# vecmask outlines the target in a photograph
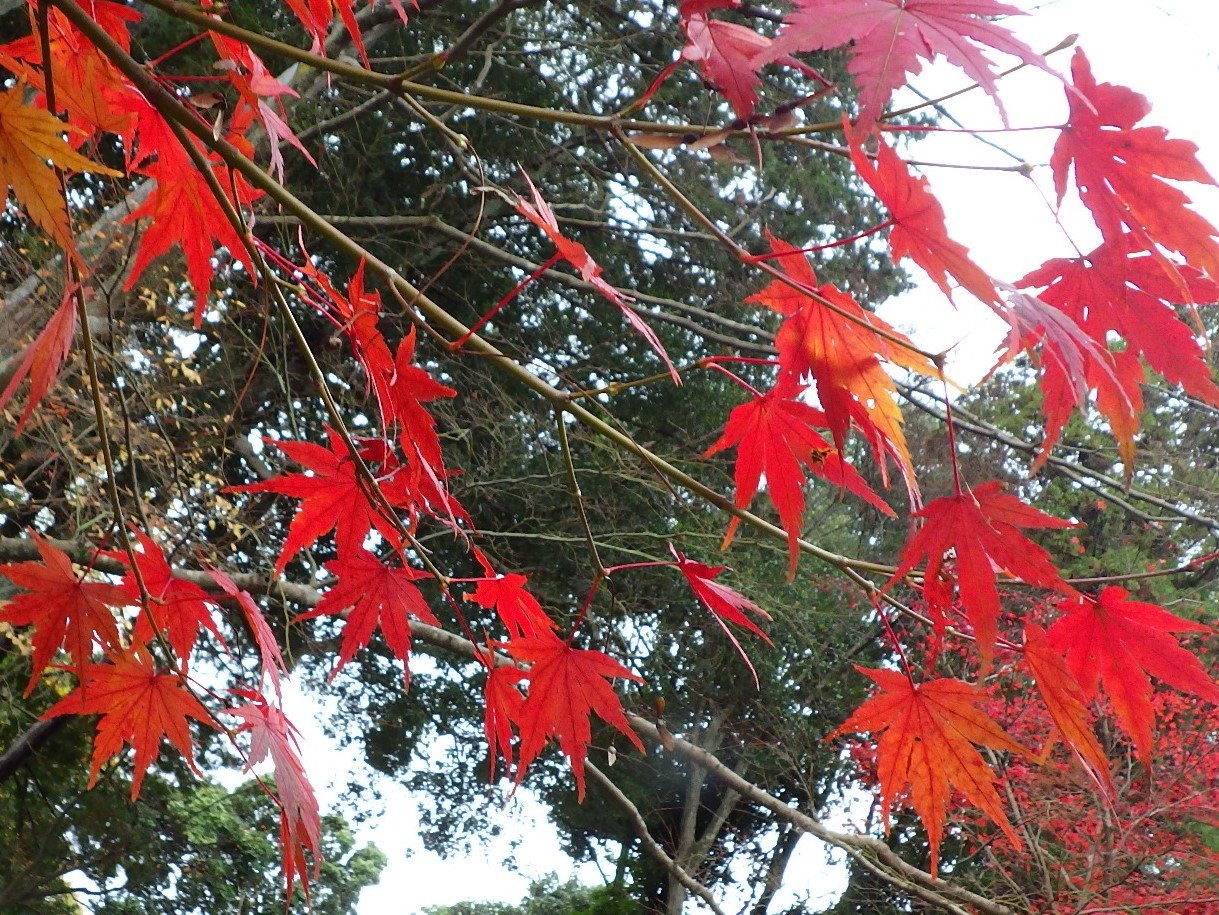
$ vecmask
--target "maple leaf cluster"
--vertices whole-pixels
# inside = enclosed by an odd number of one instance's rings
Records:
[[[979,48],[990,48],[1052,73],[1047,61],[989,18],[1020,12],[997,2],[799,0],[774,39],[742,37],[735,23],[709,28],[708,13],[734,4],[686,4],[681,11],[689,42],[683,53],[744,119],[754,118],[761,68],[795,53],[851,45],[849,71],[861,88],[858,114],[842,128],[857,173],[888,212],[888,245],[894,262],[909,257],[950,297],[962,290],[992,309],[1012,327],[1005,358],[1026,350],[1042,360],[1047,433],[1033,470],[1043,464],[1072,410],[1086,408],[1090,391],[1114,433],[1129,474],[1142,404],[1143,362],[1203,401],[1214,404],[1216,390],[1195,333],[1177,314],[1177,307],[1219,301],[1212,247],[1217,231],[1191,209],[1185,193],[1161,179],[1215,183],[1198,162],[1194,144],[1168,138],[1161,128],[1135,126],[1149,111],[1144,99],[1124,87],[1096,83],[1084,52],[1076,51],[1067,96],[1069,112],[1050,161],[1054,186],[1061,205],[1071,175],[1105,242],[1087,257],[1051,261],[1012,285],[993,280],[947,232],[944,213],[924,177],[916,177],[881,133],[890,96],[929,59],[942,54],[998,101],[994,65]],[[882,596],[921,566],[918,592],[935,634],[926,662],[932,668],[949,625],[967,632],[976,644],[982,677],[990,670],[996,645],[1025,654],[1058,729],[1103,784],[1109,780],[1086,709],[1104,681],[1118,721],[1147,761],[1151,741],[1150,682],[1146,674],[1213,703],[1219,695],[1198,661],[1166,634],[1199,626],[1109,587],[1095,597],[1081,594],[1062,578],[1045,549],[1026,538],[1021,529],[1072,526],[1021,502],[994,481],[969,486],[958,477],[953,453],[954,494],[933,501],[913,515],[923,523],[909,538]],[[706,456],[736,445],[736,505],[747,509],[763,481],[787,536],[793,571],[803,529],[805,474],[809,469],[890,514],[891,510],[849,465],[846,437],[853,430],[870,449],[886,486],[888,463],[898,466],[917,509],[918,491],[887,364],[941,379],[940,365],[840,289],[819,285],[802,249],[772,237],[769,259],[782,273],[749,300],[785,316],[776,336],[778,374],[775,387],[732,411],[724,433]],[[871,730],[881,735],[878,775],[885,813],[903,788],[928,829],[935,861],[952,783],[1018,843],[992,789],[994,776],[970,744],[1024,752],[977,711],[986,691],[951,679],[916,681],[909,667],[903,672],[865,671],[883,690],[836,731]],[[1063,594],[1062,617],[1046,635],[1031,624],[1023,645],[1000,636],[999,575]],[[958,716],[951,741],[942,737],[945,715]],[[832,450],[817,430],[830,432]],[[726,541],[741,522],[733,518]]]
[[[211,12],[199,16],[233,106],[212,122],[205,106],[173,91],[157,60],[142,66],[129,57],[136,10],[107,0],[63,1],[32,17],[32,35],[0,47],[0,62],[20,83],[0,96],[0,174],[27,218],[63,250],[68,272],[63,301],[20,358],[0,400],[3,409],[29,379],[20,434],[68,361],[92,281],[73,239],[67,183],[77,173],[124,178],[80,152],[103,136],[118,142],[128,181],[147,181],[147,196],[126,218],[143,226],[125,284],[128,289],[171,247],[182,251],[198,329],[208,314],[221,249],[291,317],[285,287],[349,344],[376,411],[355,437],[319,376],[330,419],[326,444],[267,437],[262,441],[299,468],[227,489],[296,500],[272,571],[291,575],[320,543],[333,551],[315,601],[296,621],[337,617],[343,626],[332,678],[380,636],[409,678],[412,641],[453,621],[484,675],[485,731],[493,778],[501,758],[518,785],[551,740],[568,760],[581,799],[595,717],[644,751],[613,681],[642,679],[606,652],[578,647],[586,614],[603,581],[641,567],[674,569],[753,669],[736,630],[763,638],[764,608],[720,579],[724,571],[671,548],[673,557],[603,568],[596,554],[592,588],[566,634],[528,588],[528,575],[499,569],[478,546],[476,521],[454,492],[435,406],[460,394],[420,352],[422,334],[442,339],[455,359],[470,345],[546,396],[561,416],[597,424],[691,492],[690,478],[572,403],[587,392],[562,391],[474,335],[530,284],[560,264],[619,311],[675,384],[693,369],[718,369],[748,392],[702,457],[736,449],[725,549],[743,522],[783,536],[793,577],[804,540],[809,475],[889,518],[898,514],[882,492],[900,475],[911,511],[911,531],[893,566],[874,582],[844,557],[827,557],[856,577],[893,642],[894,668],[859,669],[879,690],[829,736],[870,731],[883,818],[905,797],[927,828],[933,883],[954,789],[1018,847],[1023,845],[979,746],[1024,766],[1031,750],[987,712],[994,699],[985,684],[996,669],[1034,683],[1041,713],[1095,785],[1112,795],[1116,783],[1095,725],[1101,697],[1145,766],[1151,762],[1157,702],[1152,679],[1216,706],[1219,688],[1177,635],[1210,631],[1112,585],[1088,594],[1066,579],[1031,533],[1076,526],[1027,504],[996,481],[963,480],[948,416],[952,491],[923,504],[893,379],[899,369],[944,382],[942,357],[926,352],[841,287],[820,281],[808,254],[860,239],[803,247],[770,235],[768,253],[733,252],[770,279],[742,303],[776,327],[768,390],[726,369],[733,356],[679,366],[633,296],[613,286],[589,249],[566,234],[554,209],[526,175],[528,197],[499,192],[555,253],[464,334],[423,306],[418,290],[399,324],[386,319],[371,273],[402,297],[401,279],[364,252],[346,284],[331,276],[300,242],[300,263],[253,236],[248,219],[268,195],[290,210],[294,199],[282,187],[285,145],[314,160],[288,125],[284,100],[295,94],[231,28],[210,30]],[[1189,143],[1146,125],[1147,102],[1127,88],[1097,81],[1082,50],[1075,53],[1065,96],[1068,111],[1049,161],[1058,206],[1072,189],[1103,238],[1089,255],[1050,260],[1010,285],[987,274],[947,232],[945,214],[925,177],[915,174],[888,137],[903,113],[887,111],[897,89],[941,55],[998,101],[995,53],[1052,73],[1051,66],[996,19],[1019,11],[994,0],[798,0],[772,35],[722,17],[743,9],[735,0],[686,0],[678,10],[685,44],[639,105],[681,64],[693,63],[735,116],[714,142],[736,132],[769,133],[794,110],[759,115],[764,68],[780,63],[830,93],[838,88],[796,55],[841,49],[857,91],[840,125],[840,154],[889,215],[864,236],[883,237],[894,264],[909,259],[948,296],[972,296],[1009,325],[1004,361],[1026,352],[1041,365],[1046,434],[1033,469],[1045,462],[1072,412],[1094,406],[1108,422],[1130,473],[1147,367],[1206,404],[1219,405],[1201,341],[1180,313],[1219,300],[1219,232],[1197,213],[1179,183],[1214,183]],[[251,593],[218,568],[191,575],[174,568],[152,531],[119,522],[114,543],[80,561],[32,531],[40,560],[0,566],[20,592],[0,610],[0,622],[31,629],[31,690],[48,671],[71,673],[76,686],[45,715],[98,715],[91,780],[129,745],[134,751],[132,797],[166,741],[194,768],[191,722],[242,735],[246,767],[272,763],[288,890],[318,871],[320,810],[281,699],[287,668],[272,629]],[[231,608],[260,652],[257,680],[228,685],[240,704],[224,709],[190,671],[202,639],[225,649]],[[354,6],[345,0],[287,1],[319,53],[336,15],[368,64]],[[481,573],[464,579],[436,567],[418,535],[426,525],[468,544]],[[1014,583],[1046,593],[1053,619],[1004,612],[1005,589]],[[930,645],[916,668],[890,622],[899,611],[929,626]],[[964,639],[974,646],[958,667],[976,664],[976,682],[940,675],[943,646]],[[749,512],[763,488],[779,519],[777,528]],[[257,133],[268,139],[269,171],[252,164]],[[467,609],[507,636],[477,638]],[[857,464],[871,457],[877,489]]]

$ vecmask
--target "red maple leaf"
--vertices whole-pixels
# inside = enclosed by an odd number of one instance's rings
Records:
[[[995,788],[996,777],[973,744],[1018,754],[1027,752],[977,707],[985,696],[974,686],[956,679],[937,679],[916,685],[904,672],[856,667],[858,671],[873,680],[881,691],[862,704],[827,740],[842,734],[867,731],[881,734],[878,746],[877,767],[882,813],[887,829],[894,800],[908,788],[909,801],[926,828],[930,845],[932,875],[936,874],[946,812],[953,786],[998,825],[1017,849],[1022,844],[1007,818]]]
[[[313,856],[313,878],[319,874],[321,863],[321,829],[319,805],[300,756],[299,732],[279,707],[273,705],[261,694],[251,690],[237,689],[234,693],[248,700],[246,704],[224,710],[242,720],[236,732],[249,732],[251,742],[244,769],[248,772],[256,765],[269,757],[273,763],[276,799],[281,811],[281,843],[287,899],[291,897],[295,879],[300,876],[307,898],[309,894],[309,870],[304,854],[307,849]]]
[[[208,569],[209,574],[226,594],[238,602],[259,652],[262,678],[272,684],[277,695],[282,695],[281,678],[288,676],[288,670],[277,640],[260,608],[248,592],[239,587],[222,569]]]
[[[1041,388],[1046,422],[1045,437],[1031,468],[1033,473],[1044,464],[1073,410],[1085,408],[1090,390],[1097,391],[1096,406],[1105,416],[1118,443],[1129,474],[1133,464],[1134,436],[1138,429],[1143,402],[1140,385],[1144,376],[1136,351],[1112,352],[1104,338],[1094,339],[1066,312],[1034,296],[1007,287],[1007,307],[999,313],[1012,329],[1001,363],[1023,350],[1038,351],[1042,368]]]
[[[145,773],[158,754],[162,738],[168,738],[194,772],[200,774],[194,760],[188,720],[192,718],[214,728],[212,716],[187,687],[178,673],[158,671],[147,649],[137,643],[132,649],[111,651],[108,663],[85,663],[79,670],[80,682],[74,691],[57,703],[43,715],[44,720],[66,714],[101,715],[94,741],[89,788],[95,784],[102,765],[120,752],[126,743],[135,749],[131,799],[138,797]]]
[[[1061,651],[1055,649],[1049,644],[1045,630],[1035,622],[1026,622],[1022,660],[1035,682],[1057,730],[1099,787],[1111,796],[1113,789],[1108,758],[1093,732],[1090,716],[1085,705],[1087,700],[1082,689],[1071,672]]]
[[[298,621],[325,615],[346,617],[338,659],[329,679],[333,679],[342,667],[352,659],[357,651],[368,645],[373,631],[379,626],[388,647],[404,665],[404,676],[409,682],[409,657],[411,648],[410,617],[437,626],[441,625],[414,582],[429,577],[427,573],[407,567],[396,568],[385,565],[375,556],[361,548],[325,565],[338,579],[313,609],[297,617]]]
[[[630,323],[645,339],[663,361],[675,383],[680,384],[680,378],[659,338],[649,325],[630,306],[631,298],[615,288],[602,278],[602,269],[581,244],[564,236],[553,211],[526,173],[525,179],[532,195],[532,204],[519,197],[509,200],[516,210],[544,232],[555,247],[559,255],[579,272],[582,278],[619,309]]]
[[[923,525],[903,546],[894,575],[884,587],[889,588],[926,559],[922,593],[939,633],[946,625],[952,597],[952,582],[944,570],[948,553],[954,556],[955,575],[960,601],[968,615],[982,660],[982,670],[988,670],[995,645],[1000,608],[995,571],[1003,571],[1027,583],[1073,595],[1075,590],[1064,582],[1046,551],[1022,535],[1020,529],[1057,529],[1075,526],[1073,522],[1047,515],[1005,492],[1001,483],[994,481],[931,502],[914,516],[923,519]]]
[[[1022,288],[1043,288],[1036,297],[1066,313],[1095,340],[1103,343],[1110,332],[1121,335],[1131,349],[1167,380],[1208,403],[1219,405],[1219,388],[1215,385],[1203,351],[1192,329],[1177,316],[1176,306],[1219,302],[1219,285],[1193,267],[1174,265],[1171,275],[1161,259],[1145,252],[1130,252],[1125,245],[1106,242],[1082,258],[1050,260],[1015,283]]]
[[[1207,626],[1179,618],[1156,604],[1128,600],[1129,591],[1110,585],[1095,598],[1083,596],[1059,604],[1067,614],[1051,626],[1048,635],[1049,644],[1066,655],[1066,663],[1088,699],[1095,698],[1102,684],[1122,729],[1131,737],[1143,762],[1150,763],[1154,714],[1151,702],[1152,686],[1148,675],[1209,702],[1219,704],[1219,687],[1210,678],[1198,657],[1180,646],[1172,633],[1211,632]]]
[[[123,644],[112,608],[126,607],[129,602],[124,590],[113,585],[86,581],[76,573],[68,555],[35,533],[31,534],[43,561],[14,563],[0,566],[0,574],[27,592],[10,597],[0,613],[0,621],[15,626],[33,626],[32,645],[32,674],[26,689],[27,696],[31,691],[61,645],[68,653],[76,670],[84,668],[93,655],[95,644],[106,650],[119,650]]]
[[[415,454],[430,467],[434,474],[443,474],[444,470],[441,445],[436,430],[436,421],[422,404],[438,399],[455,397],[457,392],[452,388],[438,382],[426,371],[413,364],[417,330],[413,326],[400,343],[396,354],[388,404],[390,408],[387,419],[398,422],[401,428],[401,444],[408,455]]]
[[[312,39],[311,52],[318,54],[324,53],[326,42],[336,10],[344,27],[354,42],[361,59],[367,68],[369,63],[360,27],[354,9],[354,0],[287,0],[288,6],[304,27],[306,32]],[[399,0],[392,0],[393,5],[405,24],[405,13]]]
[[[184,664],[189,660],[201,629],[208,629],[223,646],[224,640],[213,617],[214,598],[196,584],[175,576],[161,547],[143,532],[137,529],[135,535],[141,549],[136,552],[136,563],[151,602],[142,608],[135,627],[135,639],[147,643],[158,633],[162,634]],[[122,584],[130,604],[139,604],[142,594],[134,574],[129,570],[124,576]],[[108,551],[108,556],[127,565],[130,559],[125,551]]]
[[[674,555],[677,567],[701,603],[708,609],[747,664],[757,685],[758,677],[750,659],[734,633],[728,627],[728,623],[740,626],[764,640],[768,644],[774,645],[767,635],[746,613],[753,613],[768,621],[772,619],[766,611],[734,589],[715,580],[727,567],[723,566],[713,567],[691,560],[670,544],[670,551]]]
[[[218,246],[226,248],[235,259],[242,263],[251,278],[256,276],[243,241],[229,221],[202,173],[197,170],[174,138],[157,151],[158,160],[143,167],[144,173],[157,182],[150,197],[124,220],[129,223],[147,217],[148,223],[139,236],[139,244],[124,290],[133,290],[145,268],[176,244],[185,256],[188,276],[196,298],[195,327],[201,324],[215,270],[211,261]],[[236,188],[238,210],[263,196],[241,176],[232,172],[213,155],[206,153],[222,188]]]
[[[7,406],[24,380],[29,377],[30,385],[26,405],[13,432],[14,436],[19,435],[36,408],[57,378],[63,362],[71,348],[77,325],[77,313],[73,287],[65,290],[62,303],[34,341],[27,347],[0,399],[0,410]]]
[[[1073,164],[1078,193],[1107,241],[1124,245],[1127,231],[1148,250],[1158,246],[1178,253],[1190,264],[1219,280],[1219,230],[1187,206],[1191,201],[1183,191],[1161,179],[1216,184],[1198,160],[1196,144],[1182,139],[1168,139],[1165,128],[1134,126],[1151,111],[1146,98],[1124,87],[1095,81],[1085,53],[1077,48],[1072,63],[1073,90],[1069,91],[1070,117],[1056,144],[1050,162],[1059,203],[1065,194],[1069,171]]]
[[[858,134],[846,126],[852,160],[859,174],[889,211],[892,224],[889,237],[891,255],[895,263],[908,256],[951,298],[952,292],[948,277],[986,304],[998,303],[998,296],[992,279],[973,262],[966,248],[948,236],[943,208],[931,192],[925,176],[914,177],[896,152],[878,136],[875,159],[864,153]]]
[[[510,772],[513,763],[512,744],[512,729],[514,724],[520,724],[525,699],[518,685],[526,676],[526,672],[510,664],[497,665],[490,654],[492,648],[488,645],[488,655],[479,654],[479,658],[487,669],[487,678],[484,688],[485,714],[484,721],[484,732],[489,748],[489,778],[494,779],[497,760],[502,758]]]
[[[1096,391],[1095,407],[1105,418],[1116,441],[1128,478],[1132,471],[1135,457],[1135,436],[1140,429],[1143,404],[1141,385],[1145,379],[1145,370],[1135,351],[1110,352],[1099,345],[1079,351],[1086,357],[1080,375],[1067,372],[1068,361],[1057,357],[1042,360],[1043,372],[1041,387],[1046,423],[1045,437],[1031,469],[1035,474],[1048,458],[1053,446],[1058,440],[1072,411],[1084,409],[1088,402],[1087,391]],[[1047,340],[1042,351],[1044,355],[1051,352],[1053,345]]]
[[[477,580],[475,590],[463,596],[465,600],[495,611],[512,637],[538,638],[549,630],[558,628],[558,624],[548,616],[535,597],[526,590],[527,576],[520,574],[498,575],[480,550],[475,549],[473,553],[487,576]]]
[[[316,169],[317,163],[285,121],[282,96],[298,97],[297,93],[276,78],[247,44],[213,32],[210,36],[222,61],[217,66],[226,70],[230,84],[237,90],[240,101],[238,109],[232,116],[232,129],[243,134],[247,133],[245,125],[256,117],[270,142],[271,172],[283,181],[283,159],[280,144],[286,142],[296,148]]]
[[[334,529],[337,551],[342,556],[361,549],[365,537],[374,527],[393,543],[397,541],[397,531],[371,502],[362,484],[354,461],[346,445],[336,432],[327,427],[330,449],[309,442],[269,441],[299,464],[311,471],[311,475],[293,473],[260,482],[232,487],[225,491],[270,492],[291,496],[303,500],[291,524],[275,568],[278,575],[291,558]]]
[[[734,474],[736,508],[747,509],[765,474],[767,495],[779,513],[781,523],[788,536],[789,556],[789,579],[794,575],[799,553],[798,543],[805,506],[804,487],[806,469],[834,484],[849,490],[890,517],[895,513],[813,427],[825,427],[827,421],[824,413],[794,398],[796,386],[781,381],[778,387],[734,408],[729,416],[723,435],[703,453],[704,459],[734,445],[738,448]],[[739,522],[739,518],[732,518],[723,545],[729,546]]]
[[[756,73],[761,64],[755,64],[754,60],[770,48],[771,40],[742,25],[716,20],[701,13],[682,18],[682,25],[687,37],[687,43],[681,53],[682,59],[698,63],[705,80],[724,94],[738,116],[745,121],[752,117],[761,80]]]
[[[889,341],[907,339],[880,318],[864,310],[852,297],[831,285],[819,285],[806,256],[786,242],[772,237],[770,243],[778,264],[806,293],[777,280],[745,301],[761,304],[787,316],[776,337],[783,373],[796,380],[810,373],[833,440],[840,457],[844,453],[846,432],[853,423],[871,444],[886,486],[888,458],[896,460],[910,488],[915,489],[913,470],[902,430],[902,416],[894,397],[895,385],[882,364],[882,360],[937,378],[939,373],[930,361],[916,353]]]
[[[992,18],[1023,14],[1017,8],[991,0],[796,0],[797,9],[785,16],[784,25],[769,51],[769,59],[799,51],[826,50],[850,44],[852,57],[847,69],[855,78],[859,91],[859,123],[866,129],[880,116],[894,91],[908,82],[908,77],[921,72],[923,63],[941,55],[964,72],[990,95],[1002,110],[995,83],[997,75],[993,63],[980,48],[992,48],[1049,72],[1047,61]]]
[[[643,745],[627,721],[620,702],[609,681],[617,677],[642,682],[641,678],[601,651],[578,650],[550,633],[539,638],[513,640],[501,646],[516,660],[530,665],[526,674],[529,681],[528,695],[519,711],[520,748],[516,782],[520,785],[529,766],[552,736],[558,740],[560,748],[569,761],[577,784],[578,797],[582,802],[585,792],[585,761],[591,737],[590,715],[594,714],[626,736],[637,749],[643,751]]]
[[[681,23],[687,38],[679,59],[697,63],[705,80],[721,92],[729,102],[738,117],[746,121],[753,117],[760,80],[758,70],[768,63],[779,62],[811,74],[811,70],[785,54],[769,55],[772,40],[744,26],[709,18],[708,13],[715,9],[740,7],[740,0],[686,0],[680,7]],[[649,97],[655,90],[655,83],[644,96]]]
[[[364,368],[385,424],[391,423],[394,409],[391,391],[395,373],[394,356],[378,326],[381,312],[381,298],[378,291],[365,289],[366,262],[362,259],[348,283],[346,294],[341,293],[328,274],[317,266],[300,237],[297,241],[303,256],[303,263],[295,266],[321,293],[320,299],[307,294],[303,297],[322,313],[328,316],[349,338],[354,354]]]

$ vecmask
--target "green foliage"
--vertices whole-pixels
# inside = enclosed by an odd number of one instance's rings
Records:
[[[573,878],[561,884],[555,875],[551,875],[533,882],[526,897],[517,905],[492,902],[462,902],[452,905],[428,907],[424,910],[427,915],[639,915],[643,910],[625,894],[621,888],[613,884],[597,887],[585,886]]]

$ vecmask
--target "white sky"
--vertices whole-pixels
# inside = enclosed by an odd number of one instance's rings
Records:
[[[1036,14],[1010,24],[1035,50],[1052,47],[1068,34],[1078,33],[1098,79],[1127,85],[1151,98],[1154,111],[1144,123],[1164,126],[1202,147],[1202,160],[1219,175],[1219,128],[1215,117],[1219,88],[1219,5],[1205,0],[1052,0],[1038,5],[1022,4]],[[360,841],[375,841],[391,859],[379,886],[366,891],[359,907],[363,915],[419,912],[423,906],[473,899],[520,900],[531,879],[555,870],[563,880],[572,872],[539,805],[525,793],[505,811],[488,811],[503,820],[509,832],[526,840],[514,853],[525,874],[511,872],[503,863],[512,853],[506,841],[495,845],[480,857],[444,861],[424,851],[415,836],[417,799],[392,785],[386,785],[386,812],[360,829]],[[1028,180],[1013,174],[935,168],[927,170],[933,190],[946,208],[951,235],[969,247],[980,265],[1001,280],[1015,280],[1050,257],[1072,255],[1072,249],[1054,225],[1042,200]],[[885,317],[911,332],[925,349],[943,349],[957,344],[963,355],[956,377],[972,377],[988,365],[997,335],[967,302],[956,312],[935,288],[925,284],[885,306]],[[1066,119],[1062,88],[1046,75],[1029,69],[1000,83],[1012,126],[1053,125]],[[311,718],[317,709],[304,699],[294,718],[305,734],[305,761],[317,784],[339,786],[367,776],[352,767],[352,756],[333,749]],[[826,867],[824,851],[809,838],[800,846],[787,874],[787,892],[832,900],[843,884],[841,869]],[[928,161],[1006,164],[1009,160],[970,137],[941,135],[920,142],[913,155]],[[999,126],[994,104],[977,90],[948,106],[964,124],[975,129]],[[1048,161],[1052,132],[990,136],[1038,166]],[[958,70],[940,68],[917,79],[919,90],[934,96],[965,84]],[[1197,193],[1187,190],[1214,222],[1219,212],[1219,192]],[[1066,72],[1072,52],[1055,54],[1051,62]],[[321,789],[323,803],[337,801],[339,788]],[[1080,229],[1076,240],[1088,251],[1093,239]],[[585,870],[582,880],[598,882],[596,870]],[[1048,186],[1047,169],[1040,168],[1038,178]]]

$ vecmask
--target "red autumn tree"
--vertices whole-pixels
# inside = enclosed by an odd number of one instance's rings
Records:
[[[1148,370],[1207,408],[1219,408],[1197,310],[1219,298],[1219,235],[1187,197],[1189,183],[1214,184],[1189,141],[1167,135],[1136,91],[1098,78],[1080,49],[1064,74],[1015,35],[1014,8],[991,0],[800,0],[780,18],[728,0],[682,3],[665,60],[631,50],[655,77],[628,98],[578,83],[547,107],[516,100],[521,74],[495,57],[522,2],[473,13],[449,39],[415,55],[369,55],[379,41],[424,30],[435,5],[289,4],[265,30],[225,7],[151,0],[145,13],[105,0],[46,0],[29,8],[29,32],[0,48],[14,82],[0,102],[0,169],[26,240],[46,258],[7,306],[38,316],[28,342],[7,355],[0,405],[12,414],[4,575],[15,589],[0,618],[31,659],[30,690],[47,681],[63,694],[41,717],[97,716],[91,777],[134,748],[133,796],[155,758],[175,752],[193,769],[193,728],[218,730],[248,767],[271,760],[288,894],[320,873],[320,813],[278,683],[305,621],[343,617],[331,677],[375,666],[374,635],[409,672],[420,644],[453,657],[453,677],[477,683],[492,760],[524,784],[554,738],[581,799],[592,781],[613,798],[670,880],[669,910],[691,892],[719,908],[689,841],[667,852],[631,800],[588,755],[605,741],[611,756],[664,751],[794,836],[809,834],[843,850],[896,892],[951,911],[1010,912],[1007,897],[941,874],[942,844],[995,843],[1006,862],[1049,854],[1028,830],[1063,831],[1049,810],[1053,780],[1028,730],[1044,729],[1078,760],[1123,846],[1110,869],[1028,890],[1026,899],[1083,905],[1130,860],[1144,877],[1168,846],[1135,826],[1151,808],[1105,798],[1151,778],[1158,747],[1179,777],[1154,803],[1179,806],[1210,784],[1207,718],[1219,692],[1197,650],[1207,624],[1131,594],[1141,570],[1111,568],[1083,582],[1062,576],[1053,559],[1082,519],[1048,514],[964,455],[943,359],[872,313],[868,277],[831,278],[840,248],[885,244],[891,266],[908,261],[963,307],[987,308],[1009,328],[1004,355],[1040,379],[1046,430],[1034,466],[1048,465],[1070,418],[1107,421],[1131,481]],[[766,636],[766,595],[740,592],[703,542],[680,542],[680,512],[719,511],[729,533],[778,541],[789,580],[810,561],[844,576],[860,602],[841,612],[882,632],[884,651],[857,670],[876,690],[824,737],[863,733],[885,820],[909,808],[925,828],[927,855],[907,861],[878,835],[836,829],[746,777],[724,744],[673,731],[637,685],[650,656],[669,650],[626,613],[603,614],[640,581],[684,582],[688,625],[724,635],[764,687],[751,657],[792,648]],[[901,139],[924,108],[897,109],[893,93],[938,56],[1001,103],[1000,66],[1038,67],[1065,112],[1049,143],[1048,227],[1069,195],[1090,213],[1103,243],[1086,256],[1072,250],[1020,278],[990,276],[946,230],[946,215]],[[482,372],[554,420],[531,444],[563,482],[583,553],[580,577],[563,583],[566,607],[546,607],[530,589],[535,574],[498,559],[497,537],[550,533],[527,501],[512,531],[486,530],[480,509],[532,477],[464,478],[485,443],[472,374]],[[694,242],[737,263],[732,306],[682,301],[706,277],[691,259],[668,296],[640,287],[599,253],[596,232],[577,239],[580,205],[549,200],[528,175],[481,157],[479,144],[501,130],[529,132],[546,147],[539,166],[606,148],[617,228],[637,232],[637,269]],[[421,191],[397,217],[322,211],[294,192],[310,169],[341,168],[345,129],[373,131],[378,105],[407,110],[422,144],[386,137],[377,152],[405,163],[441,147],[453,184]],[[876,221],[787,239],[769,226],[792,193],[767,165],[788,145],[847,170]],[[621,556],[584,495],[575,451],[593,443],[673,497],[647,524],[653,547]],[[692,405],[708,380],[740,389],[737,405],[685,453],[662,453],[613,409],[624,390]],[[902,514],[904,544],[889,559],[828,549],[808,509],[811,494],[844,492],[876,516]],[[937,441],[949,479],[927,485],[913,456],[898,395],[904,370],[932,380],[945,408]],[[359,225],[420,229],[461,242],[443,262],[395,263],[384,239],[357,236]],[[516,271],[497,297],[463,303],[439,280],[495,256]],[[674,178],[676,159],[704,153],[730,170],[710,195],[692,196]],[[1130,877],[1128,898],[1154,905],[1200,904],[1197,894]],[[296,124],[288,103],[311,92],[337,110],[312,125]],[[473,222],[456,228],[434,214],[448,194],[475,200]],[[174,372],[199,395],[189,406],[159,394],[147,378]],[[698,461],[735,448],[732,498]],[[1055,840],[1067,875],[1099,838]],[[723,212],[730,188],[767,187],[753,208]],[[695,72],[709,84],[709,108],[672,88]],[[1115,778],[1109,761],[1128,740],[1141,771]],[[258,596],[296,605],[288,624],[259,613]],[[168,251],[185,259],[184,279],[157,280]],[[262,372],[279,348],[295,353],[292,373]],[[171,447],[141,451],[169,423],[182,430]],[[1087,467],[1079,485],[1114,485],[1107,467]],[[530,239],[537,262],[505,250],[507,236]],[[1160,509],[1197,520],[1187,502],[1153,496]],[[449,83],[477,47],[487,67]],[[1189,694],[1202,708],[1192,720],[1165,694]],[[8,765],[21,765],[36,743],[23,734]],[[751,510],[764,487],[779,523]],[[1158,745],[1152,731],[1157,705],[1172,718]],[[528,37],[518,54],[566,53]],[[654,30],[624,12],[630,42]],[[288,85],[303,69],[321,76],[303,93]],[[140,344],[162,335],[155,373]],[[557,286],[587,294],[578,307],[553,292]],[[595,344],[572,328],[613,329]],[[626,650],[632,626],[648,658]],[[650,224],[661,200],[673,224]]]

